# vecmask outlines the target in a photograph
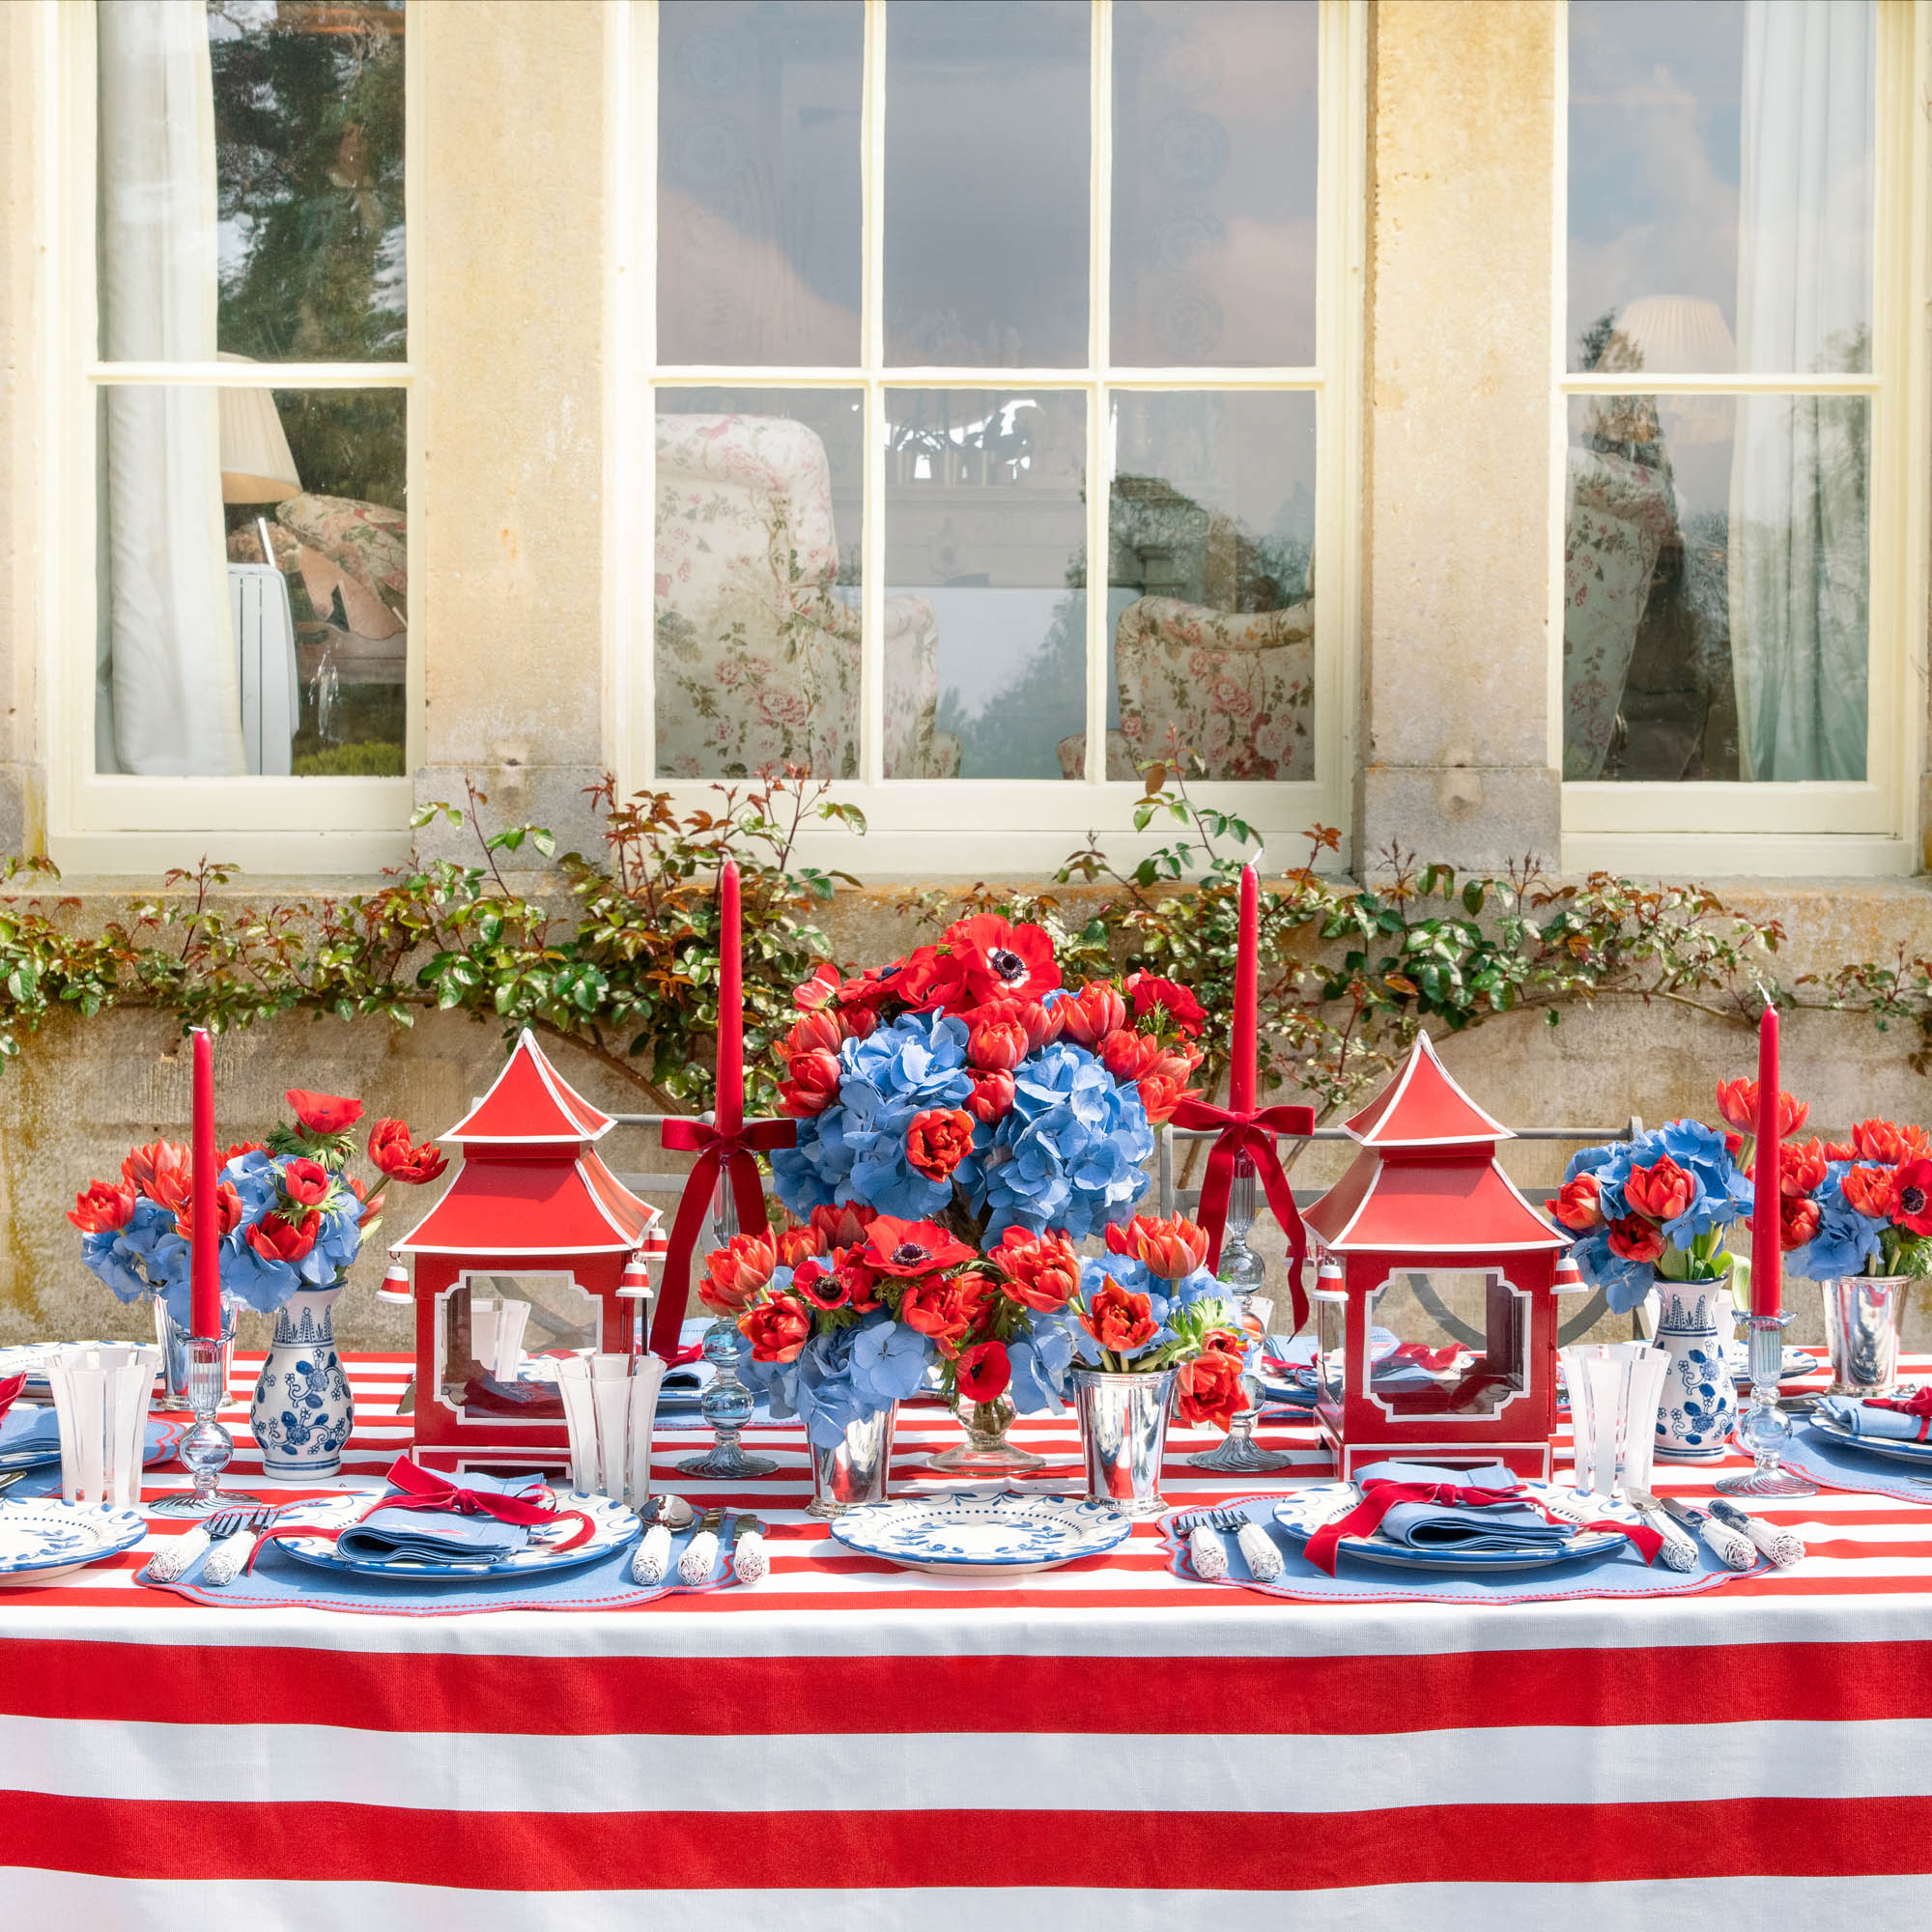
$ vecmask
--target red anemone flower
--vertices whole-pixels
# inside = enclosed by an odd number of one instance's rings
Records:
[[[954,1378],[959,1392],[970,1401],[980,1404],[992,1403],[1005,1393],[1010,1382],[1010,1366],[1007,1348],[996,1339],[990,1339],[963,1350],[958,1358]]]
[[[873,1219],[867,1232],[867,1243],[861,1258],[867,1265],[882,1273],[902,1279],[912,1279],[974,1260],[974,1250],[955,1239],[945,1229],[930,1221],[907,1221],[882,1214]]]
[[[287,1090],[285,1098],[303,1129],[312,1135],[325,1137],[344,1133],[362,1117],[363,1104],[355,1098],[302,1090]]]
[[[1001,998],[1034,1002],[1061,986],[1062,977],[1047,931],[1036,924],[1013,924],[996,914],[979,914],[955,923],[944,934],[945,943],[963,968],[966,990],[977,1005]]]

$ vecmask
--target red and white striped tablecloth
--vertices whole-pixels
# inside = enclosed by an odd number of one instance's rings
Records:
[[[1112,1556],[999,1587],[929,1578],[848,1555],[809,1517],[801,1437],[777,1428],[753,1434],[782,1474],[719,1498],[757,1508],[772,1528],[773,1571],[766,1584],[606,1613],[511,1612],[430,1619],[202,1608],[131,1580],[156,1542],[49,1587],[0,1590],[0,1927],[315,1928],[566,1926],[582,1932],[671,1923],[751,1932],[1022,1925],[1425,1928],[1531,1924],[1653,1928],[1768,1918],[1815,1928],[1907,1923],[1932,1902],[1932,1508],[1833,1492],[1762,1511],[1807,1537],[1804,1563],[1698,1597],[1504,1606],[1297,1605],[1175,1578],[1151,1525]],[[394,1408],[409,1369],[402,1357],[352,1361],[359,1415],[347,1468],[372,1485],[411,1434]],[[922,1462],[959,1432],[944,1411],[910,1409],[897,1432],[895,1488],[934,1486]],[[1052,1459],[1039,1487],[1078,1484],[1071,1422],[1036,1422],[1015,1436]],[[1176,1503],[1234,1492],[1179,1460],[1210,1438],[1178,1429],[1164,1488]],[[1312,1479],[1327,1472],[1305,1429],[1264,1430]],[[701,1436],[662,1436],[657,1483],[704,1499],[672,1466]],[[263,1488],[239,1412],[236,1474]],[[1709,1473],[1676,1472],[1662,1487],[1695,1496]]]

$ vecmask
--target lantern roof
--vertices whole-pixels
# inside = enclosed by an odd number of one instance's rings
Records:
[[[1303,1213],[1304,1222],[1325,1246],[1336,1253],[1375,1251],[1415,1255],[1478,1256],[1563,1248],[1569,1241],[1548,1224],[1488,1153],[1476,1152],[1435,1159],[1384,1161],[1378,1149],[1364,1148],[1341,1180]]]
[[[616,1122],[585,1100],[557,1074],[527,1029],[523,1030],[510,1058],[490,1089],[460,1122],[440,1139],[466,1146],[489,1146],[582,1144],[599,1139]]]
[[[1420,1033],[1405,1065],[1390,1085],[1373,1101],[1344,1123],[1344,1131],[1368,1148],[1446,1148],[1516,1137],[1511,1130],[1475,1103],[1442,1066],[1429,1035]]]
[[[542,1257],[661,1251],[664,1245],[659,1211],[634,1196],[587,1147],[573,1159],[540,1151],[524,1158],[493,1149],[469,1154],[446,1192],[394,1249],[398,1253],[522,1257]]]

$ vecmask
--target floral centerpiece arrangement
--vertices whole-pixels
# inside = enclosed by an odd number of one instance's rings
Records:
[[[1075,1243],[1124,1222],[1147,1191],[1154,1126],[1173,1115],[1201,1058],[1202,1009],[1184,986],[1149,975],[1065,985],[1045,928],[977,914],[891,966],[842,979],[828,966],[794,994],[803,1015],[781,1043],[782,1106],[798,1122],[797,1144],[771,1156],[779,1198],[806,1229],[831,1230],[807,1282],[825,1296],[865,1274],[904,1287],[881,1290],[892,1324],[918,1337],[950,1393],[975,1410],[968,1427],[996,1436],[1014,1409],[1058,1407],[1075,1348],[1070,1307],[1080,1281]],[[848,1300],[823,1307],[801,1289],[795,1271],[787,1293],[814,1308],[810,1367],[796,1378],[807,1403],[821,1400],[824,1373],[850,1346],[838,1339],[872,1311]]]
[[[1932,1275],[1932,1137],[1921,1127],[1873,1118],[1855,1123],[1849,1143],[1810,1142],[1781,1149],[1780,1178],[1783,1229],[1789,1272],[1805,1280],[1828,1281],[1858,1277],[1903,1279]]]
[[[219,1274],[224,1302],[276,1315],[275,1331],[253,1397],[252,1425],[269,1474],[298,1479],[335,1473],[353,1420],[353,1402],[334,1346],[330,1309],[363,1242],[378,1227],[385,1180],[421,1185],[442,1174],[447,1160],[433,1145],[417,1145],[402,1120],[380,1119],[366,1137],[365,1151],[380,1179],[366,1180],[347,1171],[363,1108],[355,1098],[291,1089],[286,1095],[295,1122],[273,1127],[265,1142],[242,1142],[226,1149],[216,1188]],[[95,1181],[79,1194],[68,1217],[81,1231],[83,1262],[122,1301],[152,1300],[164,1312],[163,1339],[185,1331],[189,1318],[192,1163],[186,1148],[161,1140],[130,1151],[118,1181]]]

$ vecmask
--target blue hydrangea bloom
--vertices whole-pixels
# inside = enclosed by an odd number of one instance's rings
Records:
[[[1794,1277],[1812,1280],[1828,1280],[1861,1274],[1867,1263],[1878,1254],[1885,1222],[1857,1212],[1845,1198],[1841,1181],[1850,1163],[1835,1162],[1829,1164],[1826,1180],[1814,1196],[1821,1213],[1819,1230],[1811,1240],[1784,1257],[1784,1269]]]
[[[188,1246],[176,1230],[173,1212],[145,1197],[137,1197],[133,1213],[122,1230],[83,1235],[82,1253],[84,1264],[124,1302],[135,1301],[152,1291],[179,1290],[178,1319],[185,1319],[188,1270]]]
[[[752,1358],[749,1343],[740,1341],[739,1369],[748,1385],[763,1392],[775,1419],[801,1418],[811,1441],[821,1447],[836,1447],[848,1427],[917,1392],[923,1383],[932,1355],[925,1338],[879,1311],[858,1324],[817,1332],[792,1363],[756,1362]]]
[[[1037,1233],[1054,1226],[1080,1239],[1128,1216],[1151,1183],[1142,1165],[1153,1151],[1153,1136],[1136,1087],[1118,1083],[1094,1056],[1070,1042],[1053,1042],[1026,1060],[1016,1071],[1014,1107],[997,1125],[969,1183],[976,1208],[987,1214],[987,1240],[996,1241],[1008,1227],[1019,1225]]]
[[[1059,1413],[1065,1408],[1068,1376],[1074,1357],[1078,1327],[1073,1317],[1034,1312],[1031,1317],[1031,1334],[1016,1337],[1007,1344],[1010,1372],[1009,1394],[1018,1411],[1024,1413]]]

